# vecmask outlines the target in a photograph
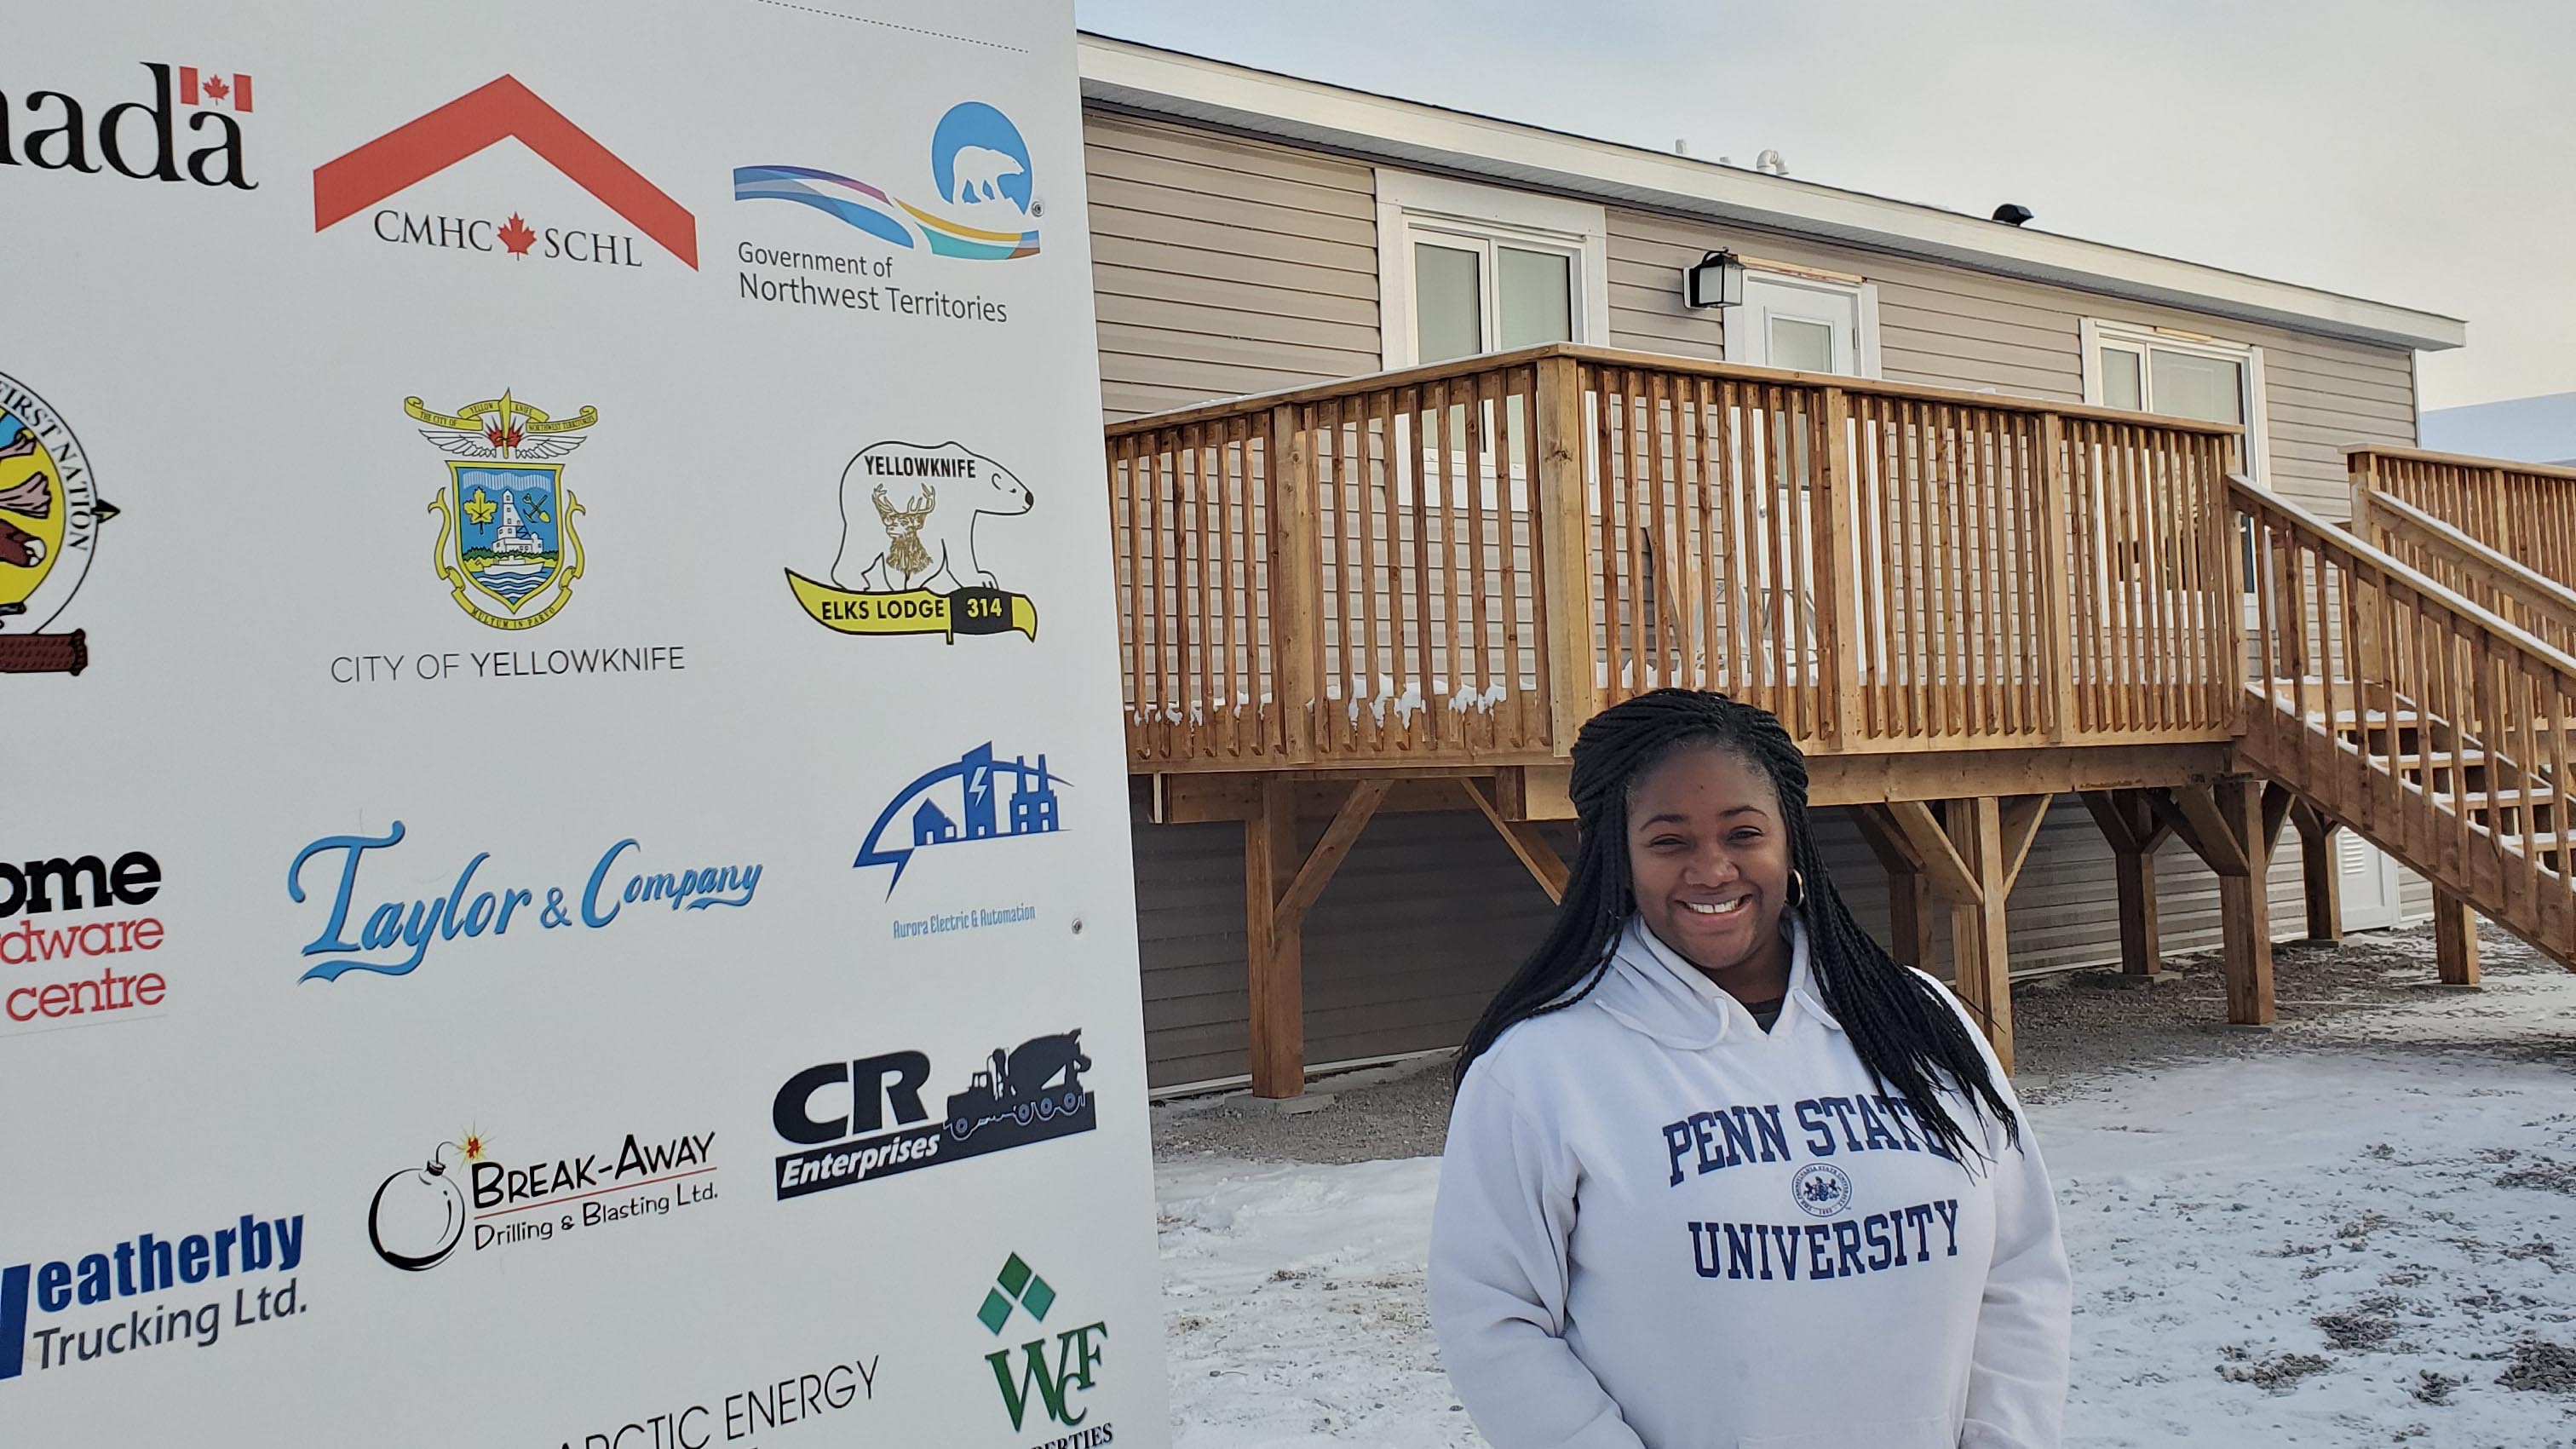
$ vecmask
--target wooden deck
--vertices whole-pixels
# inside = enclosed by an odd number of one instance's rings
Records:
[[[1719,690],[1777,713],[1811,756],[1814,804],[1851,807],[1895,884],[1895,951],[1929,966],[1933,911],[1952,912],[1954,986],[2009,1060],[2010,1004],[2003,904],[2052,796],[2081,792],[2114,845],[2129,969],[2155,971],[2153,850],[2179,836],[2220,873],[2246,1021],[2270,1014],[2261,867],[2287,798],[2244,776],[2234,751],[2247,714],[2245,592],[2228,480],[2240,445],[2235,428],[2083,407],[1559,345],[1223,402],[1110,426],[1107,435],[1133,773],[1149,819],[1244,822],[1255,1091],[1292,1096],[1302,1084],[1297,952],[1302,919],[1371,817],[1383,809],[1475,809],[1554,894],[1565,871],[1532,822],[1566,818],[1567,749],[1582,722],[1607,704],[1665,683]]]

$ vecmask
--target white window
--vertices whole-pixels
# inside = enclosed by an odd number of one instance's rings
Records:
[[[2080,325],[2086,401],[2095,405],[2237,424],[2246,427],[2241,460],[2247,477],[2267,487],[2263,361],[2260,347],[2165,329],[2086,319]]]
[[[1724,322],[1727,360],[1750,365],[1864,377],[1880,376],[1877,288],[1870,282],[1815,273],[1770,271],[1748,264],[1742,306],[1730,310]]]
[[[1396,368],[1557,341],[1601,342],[1607,338],[1606,213],[1601,206],[1381,168],[1377,173],[1383,352],[1386,367]]]

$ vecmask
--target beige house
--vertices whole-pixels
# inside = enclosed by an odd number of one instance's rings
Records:
[[[1081,61],[1104,407],[1111,421],[1542,342],[1564,342],[2241,424],[2254,483],[2331,520],[2347,512],[2346,447],[2416,443],[2415,352],[2461,346],[2464,324],[2445,317],[1807,182],[1425,106],[1107,39],[1084,37]],[[1465,809],[1382,814],[1372,820],[1303,924],[1304,1059],[1312,1068],[1449,1047],[1539,933],[1553,906],[1488,819]],[[1157,824],[1151,786],[1140,780],[1135,841],[1149,1057],[1158,1088],[1242,1078],[1247,1071],[1245,832],[1235,823]],[[2109,847],[2081,802],[2057,795],[2009,894],[2013,970],[2027,972],[2119,962],[2123,947]],[[2335,836],[2345,926],[2385,927],[2429,908],[2430,889],[2349,833]],[[2154,856],[2156,933],[2167,953],[2219,944],[2218,880],[2179,846]],[[1824,811],[1821,824],[1841,888],[1873,927],[1887,922],[1887,876],[1844,810]],[[1740,304],[1687,306],[1684,273],[1716,252],[1741,264]],[[2285,850],[2271,868],[2274,936],[2300,935],[2301,860]]]

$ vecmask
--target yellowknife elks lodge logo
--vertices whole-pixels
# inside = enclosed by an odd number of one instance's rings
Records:
[[[564,458],[585,440],[581,431],[597,422],[597,409],[586,406],[560,421],[504,392],[499,398],[473,402],[451,415],[430,411],[417,396],[405,400],[405,414],[423,425],[420,436],[459,459],[448,461],[449,481],[428,506],[442,521],[432,561],[458,606],[477,621],[498,630],[532,629],[553,617],[569,602],[572,581],[582,576],[585,554],[571,518],[584,510],[563,482]]]
[[[842,543],[827,585],[787,569],[788,583],[808,616],[839,633],[858,635],[941,635],[952,645],[956,636],[1017,632],[1035,640],[1037,612],[1029,597],[1003,589],[977,559],[975,530],[980,516],[1027,514],[1034,496],[1009,470],[953,441],[933,447],[892,441],[870,445],[852,458],[841,476]]]
[[[40,632],[62,611],[82,583],[94,553],[100,525],[118,512],[98,495],[87,458],[65,421],[40,397],[16,379],[0,373],[0,673],[80,673],[89,661],[85,631]]]

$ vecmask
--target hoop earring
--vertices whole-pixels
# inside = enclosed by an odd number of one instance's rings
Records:
[[[1791,888],[1787,904],[1792,909],[1802,908],[1806,901],[1807,894],[1802,873],[1793,868],[1791,875]]]

